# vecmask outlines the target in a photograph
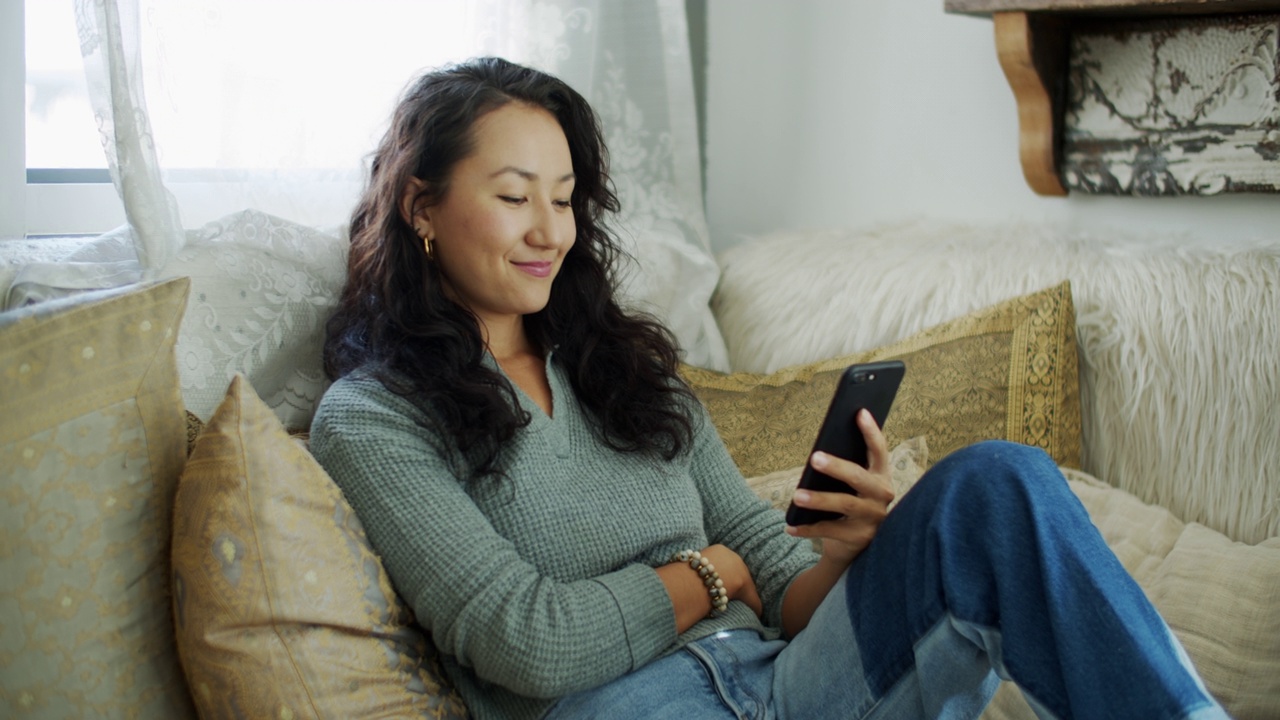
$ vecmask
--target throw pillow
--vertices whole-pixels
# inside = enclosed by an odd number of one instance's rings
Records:
[[[1223,534],[1197,523],[1184,523],[1167,509],[1153,505],[1082,472],[1068,469],[1063,472],[1108,544],[1178,636],[1208,687],[1234,718],[1280,718],[1280,538],[1271,538],[1254,545],[1233,541]]]
[[[245,375],[260,396],[289,429],[307,429],[315,406],[328,384],[322,368],[323,326],[335,306],[345,279],[345,240],[252,209],[223,217],[189,233],[184,247],[161,271],[163,276],[186,276],[192,278],[190,305],[177,345],[182,393],[187,409],[206,421],[220,403],[228,383],[237,372]]]
[[[1169,508],[1180,518],[1201,522],[1235,540],[1254,543],[1280,535],[1280,413],[1275,412],[1280,384],[1280,321],[1280,234],[1260,229],[1253,239],[1230,242],[1220,237],[1190,238],[1163,230],[1070,230],[1042,223],[964,223],[913,220],[853,230],[784,231],[730,248],[718,257],[723,270],[713,305],[734,369],[759,373],[884,346],[932,325],[1069,278],[1077,317],[1084,452],[1082,469],[1149,502]]]
[[[1070,488],[1081,501],[1109,547],[1142,588],[1184,646],[1207,687],[1234,719],[1260,720],[1280,717],[1280,538],[1271,538],[1254,545],[1232,541],[1226,536],[1199,523],[1184,523],[1167,509],[1147,503],[1084,472],[1064,468]],[[1033,720],[1035,716],[1016,688],[1005,682],[983,715],[984,720]]]
[[[4,496],[0,506],[0,600],[4,615],[0,634],[0,717],[187,718],[195,715],[178,665],[172,630],[167,565],[173,492],[185,457],[183,410],[173,349],[190,285],[184,279],[91,292],[35,305],[0,315],[0,459]]]
[[[428,641],[414,623],[410,609],[399,600],[350,505],[301,443],[291,439],[278,419],[242,377],[237,375],[198,440],[180,480],[174,516],[172,566],[178,648],[194,700],[204,717],[231,717],[249,713],[275,717],[467,717],[460,698],[446,688]]]
[[[1079,468],[1081,425],[1074,312],[1069,282],[1012,299],[928,329],[903,340],[881,348],[762,375],[746,373],[724,374],[686,366],[681,371],[706,406],[730,453],[746,477],[761,475],[801,463],[810,451],[840,373],[851,363],[901,358],[908,369],[884,430],[891,447],[909,437],[926,436],[931,455],[939,457],[983,439],[1005,439],[1043,448],[1060,465]]]

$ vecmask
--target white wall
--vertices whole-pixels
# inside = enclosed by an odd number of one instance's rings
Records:
[[[707,207],[714,249],[722,251],[747,237],[781,229],[828,227],[858,228],[919,217],[961,221],[1042,220],[1073,229],[1231,239],[1264,237],[1280,240],[1280,195],[1241,195],[1201,198],[1038,197],[1025,185],[1018,160],[1016,107],[996,57],[990,20],[944,14],[941,0],[709,0],[708,5],[707,130]]]

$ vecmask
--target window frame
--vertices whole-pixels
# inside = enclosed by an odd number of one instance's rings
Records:
[[[105,169],[28,171],[26,164],[25,88],[26,84],[25,35],[25,2],[0,2],[0,240],[21,239],[30,236],[99,234],[125,223],[124,207]]]
[[[26,232],[25,207],[26,200],[25,147],[25,15],[23,2],[0,2],[0,239],[21,238]]]

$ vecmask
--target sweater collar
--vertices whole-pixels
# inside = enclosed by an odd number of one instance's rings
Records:
[[[498,372],[506,378],[515,392],[515,396],[522,410],[528,412],[531,417],[530,430],[540,430],[554,422],[553,418],[549,416],[506,373],[490,352],[486,348],[481,359],[482,365]],[[553,411],[558,418],[567,401],[571,401],[571,390],[566,378],[562,377],[558,363],[553,362],[555,349],[547,351],[544,361],[546,373],[552,396]]]

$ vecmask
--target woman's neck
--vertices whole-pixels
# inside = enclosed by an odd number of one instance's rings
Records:
[[[553,417],[553,398],[543,356],[525,332],[522,318],[517,317],[515,323],[492,326],[486,326],[482,321],[481,328],[490,354],[508,378],[539,406],[548,417]]]
[[[481,320],[480,327],[485,344],[491,355],[501,364],[507,361],[535,358],[541,358],[541,354],[528,336],[521,315],[510,318],[504,318],[498,322]]]

